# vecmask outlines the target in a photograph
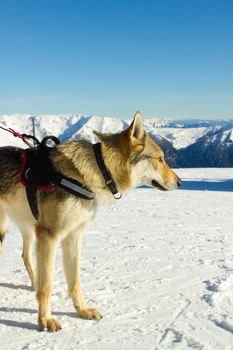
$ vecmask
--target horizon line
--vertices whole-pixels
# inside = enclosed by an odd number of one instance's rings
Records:
[[[6,113],[0,114],[0,118],[3,117],[10,117],[14,116],[23,117],[40,117],[44,116],[51,117],[62,117],[66,116],[70,117],[74,116],[83,117],[87,117],[92,118],[90,117],[104,118],[117,119],[128,120],[133,118],[133,115],[130,117],[113,116],[105,115],[100,115],[85,113],[72,113],[66,112],[68,113]],[[208,121],[229,120],[229,121],[233,120],[233,116],[225,116],[221,117],[217,116],[209,117],[175,117],[177,116],[169,117],[153,117],[145,116],[140,112],[142,114],[142,118],[144,119],[165,120],[177,120],[190,121],[194,120],[203,121]]]

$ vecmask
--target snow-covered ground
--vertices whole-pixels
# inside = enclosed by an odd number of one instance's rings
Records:
[[[135,189],[112,206],[100,207],[95,220],[85,238],[82,263],[83,290],[89,305],[100,309],[105,317],[100,321],[87,321],[76,316],[71,301],[67,295],[65,280],[62,268],[61,250],[58,249],[52,305],[53,314],[62,322],[62,331],[53,334],[37,331],[37,307],[35,292],[31,290],[21,257],[22,242],[16,228],[12,225],[4,243],[4,252],[0,266],[0,350],[32,349],[129,350],[182,349],[233,349],[233,241],[232,236],[233,218],[232,214],[233,192],[233,169],[178,169],[177,173],[185,180],[183,189],[165,193],[152,189]],[[214,191],[209,191],[211,182],[215,184]]]

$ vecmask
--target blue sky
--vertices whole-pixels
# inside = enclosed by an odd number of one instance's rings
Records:
[[[48,113],[79,113],[129,118],[139,109],[145,117],[180,118],[233,118],[233,0],[106,0],[0,0],[0,113],[29,113],[33,114]]]

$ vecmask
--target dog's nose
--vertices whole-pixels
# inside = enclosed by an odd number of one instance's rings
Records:
[[[178,187],[182,186],[182,182],[180,178],[177,176],[177,185]]]

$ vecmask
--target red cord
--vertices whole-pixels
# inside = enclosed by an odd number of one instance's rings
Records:
[[[18,137],[22,139],[24,139],[24,136],[18,132],[16,131],[11,128],[7,128],[0,126],[1,129],[9,132],[13,134],[14,137]]]

